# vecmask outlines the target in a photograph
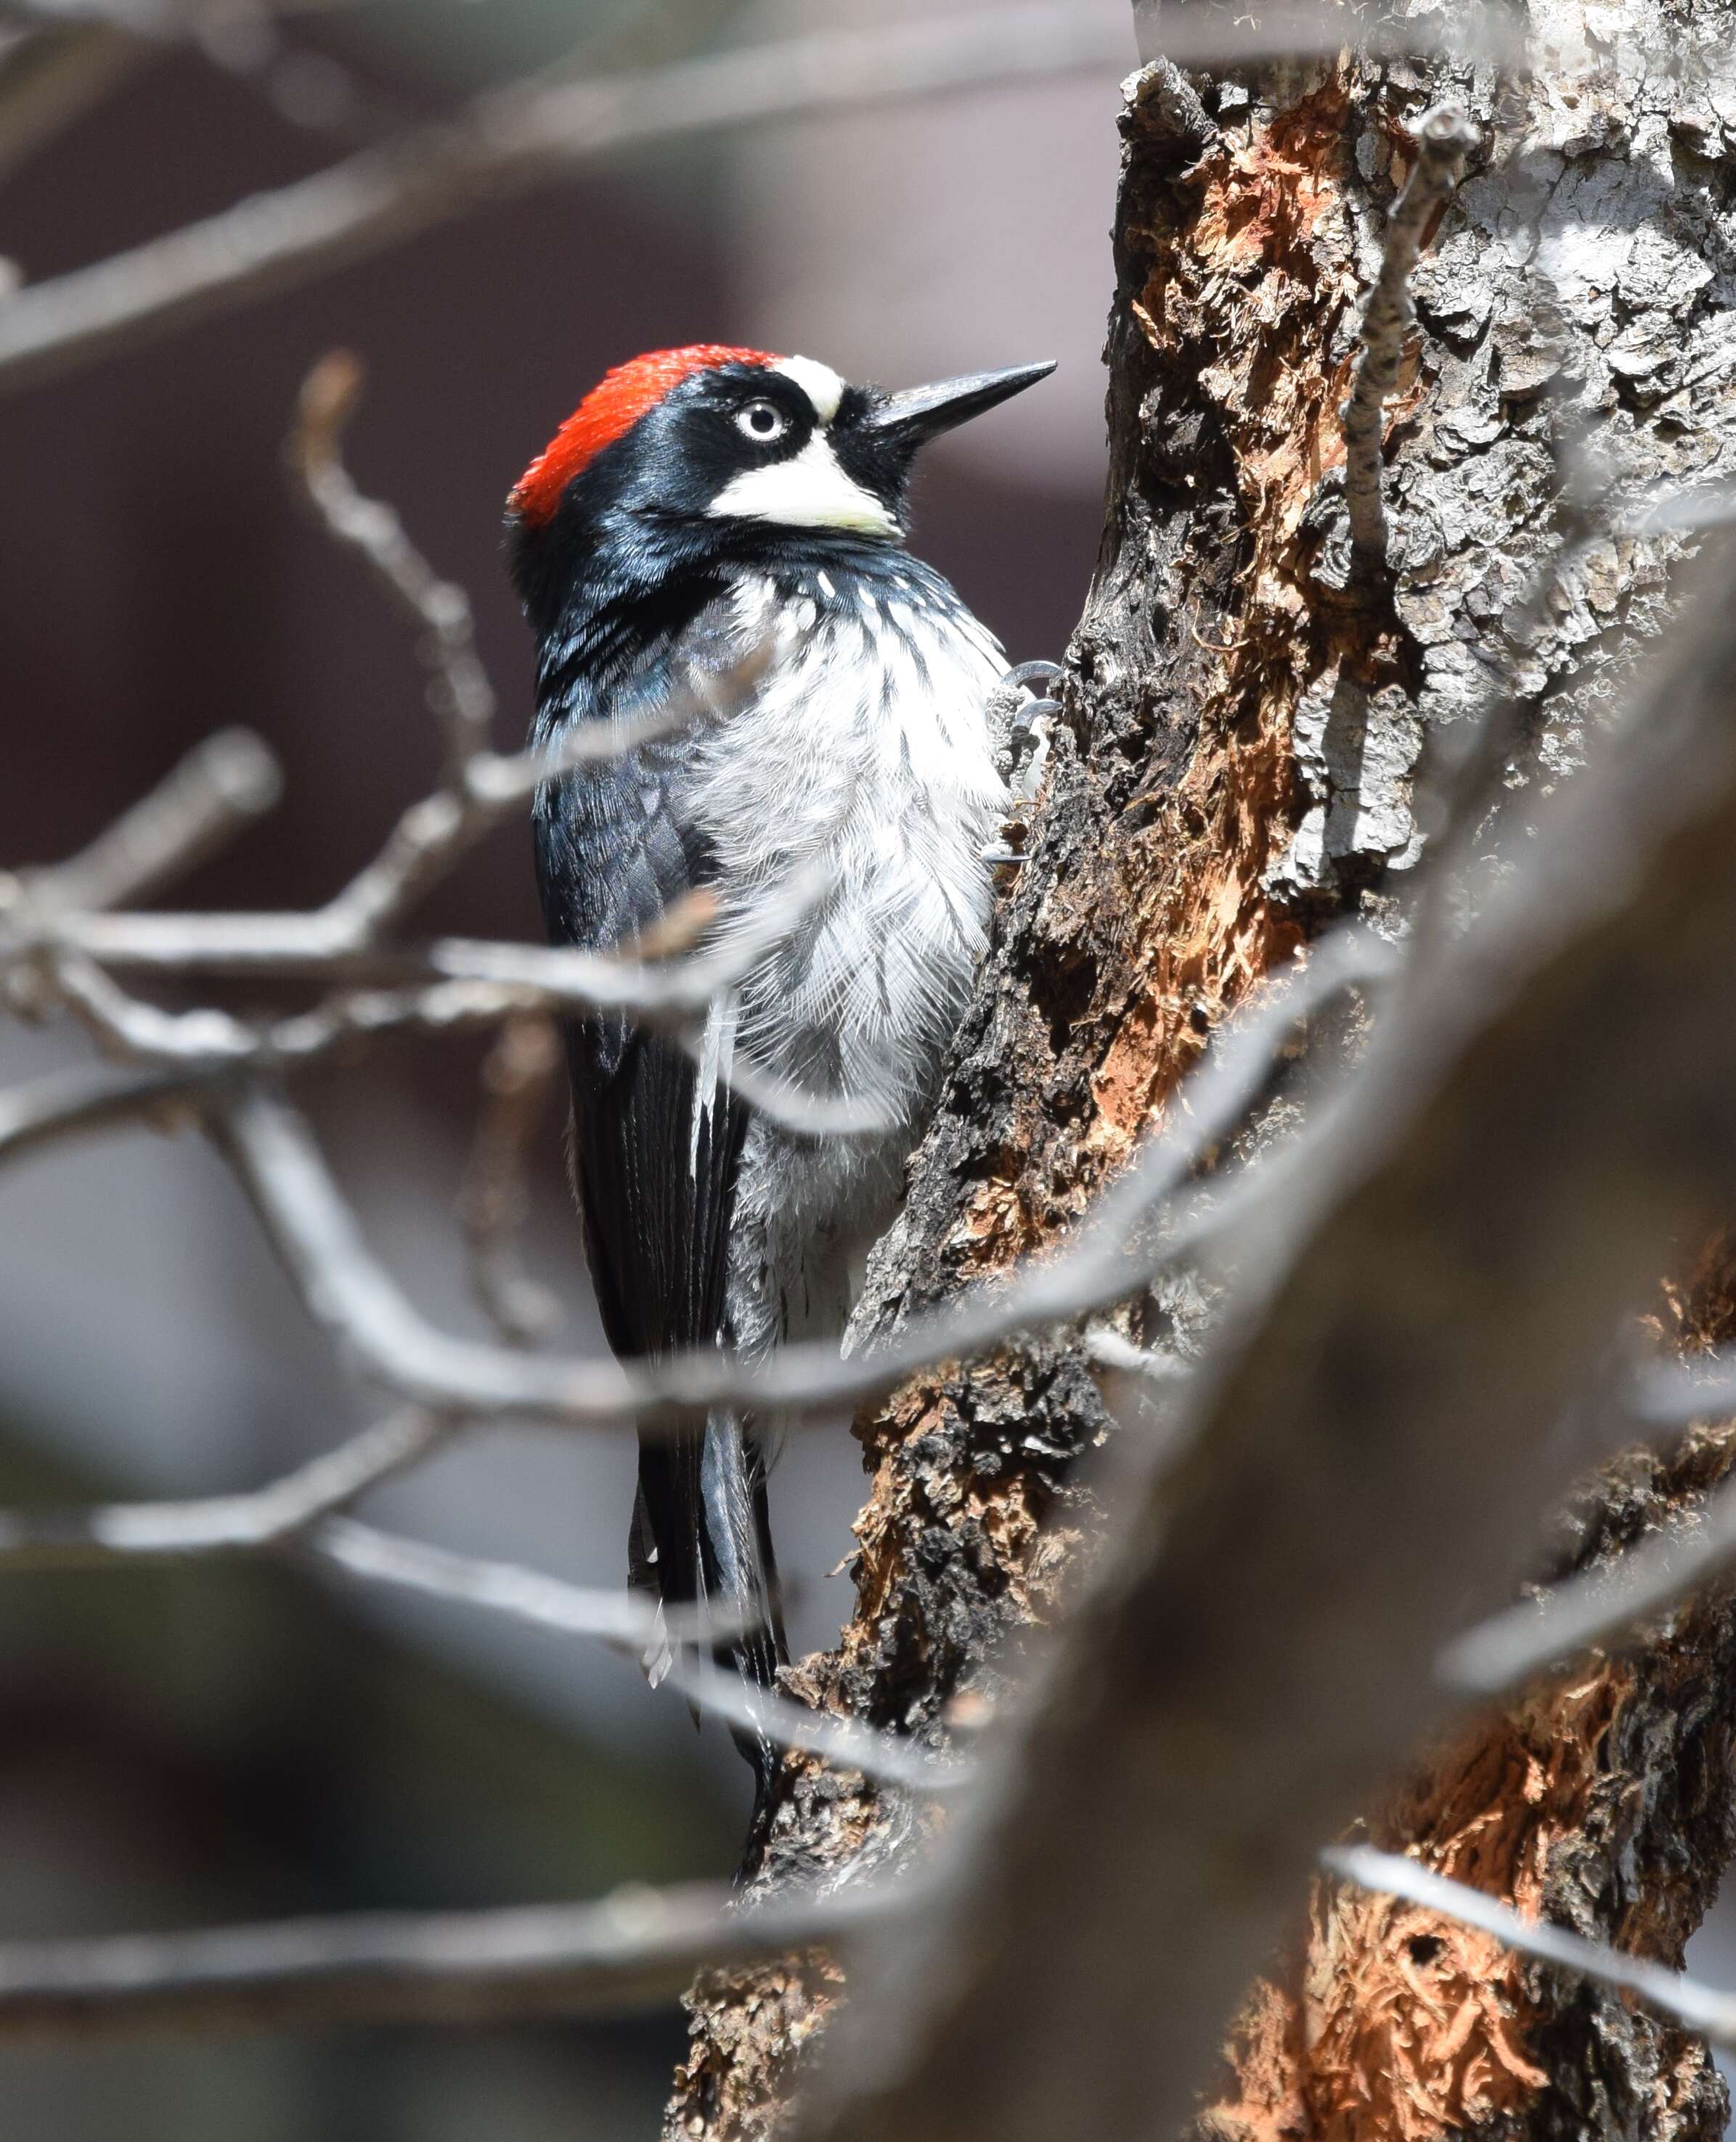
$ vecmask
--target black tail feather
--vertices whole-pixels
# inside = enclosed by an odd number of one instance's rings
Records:
[[[629,1550],[633,1582],[670,1608],[709,1606],[728,1631],[714,1647],[713,1657],[753,1687],[775,1691],[777,1672],[788,1657],[770,1526],[764,1456],[753,1429],[732,1414],[714,1413],[701,1431],[641,1439],[639,1489]],[[736,1726],[731,1736],[754,1771],[756,1831],[781,1758],[778,1745],[766,1735]]]

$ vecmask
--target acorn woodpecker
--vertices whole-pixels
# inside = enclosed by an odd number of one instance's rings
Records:
[[[751,675],[749,685],[628,754],[545,783],[533,806],[536,870],[550,940],[590,950],[633,943],[698,890],[711,896],[706,944],[750,943],[753,955],[687,1045],[606,1015],[568,1026],[574,1172],[604,1330],[621,1358],[721,1344],[758,1355],[785,1340],[841,1332],[865,1250],[895,1214],[905,1163],[987,942],[995,835],[1008,806],[990,700],[1006,667],[1000,648],[940,575],[903,549],[908,481],[920,446],[1047,376],[1044,363],[895,393],[847,383],[820,362],[704,344],[643,356],[608,373],[523,475],[507,506],[512,568],[538,645],[533,744],[555,748],[570,726],[691,703],[693,681]],[[632,1582],[668,1606],[709,1607],[731,1630],[718,1646],[751,1684],[770,1688],[786,1656],[766,1503],[768,1424],[714,1413],[703,1430],[642,1439],[629,1552]],[[867,1103],[884,1126],[868,1135],[817,1136],[790,1128],[736,1096],[731,1073],[745,1064],[823,1098]],[[777,1755],[759,1735],[737,1732],[763,1796]]]

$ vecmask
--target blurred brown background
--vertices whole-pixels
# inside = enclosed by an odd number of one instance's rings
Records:
[[[434,563],[471,589],[510,744],[528,703],[529,644],[500,570],[499,511],[518,470],[605,367],[640,349],[706,338],[801,350],[888,385],[1053,354],[1057,379],[936,452],[920,496],[917,540],[1020,658],[1059,654],[1080,606],[1096,545],[1102,475],[1100,338],[1109,288],[1117,91],[1107,76],[685,145],[597,165],[580,181],[472,216],[353,270],[0,404],[0,635],[7,684],[0,860],[47,861],[80,844],[210,729],[239,721],[270,738],[289,780],[275,816],[174,896],[175,905],[308,905],[336,886],[435,772],[435,740],[406,630],[289,499],[279,443],[302,373],[337,343],[364,354],[372,382],[349,447],[358,479],[395,501]],[[746,1772],[620,1661],[438,1609],[403,1612],[283,1569],[206,1567],[0,1582],[0,1937],[163,1927],[289,1912],[593,1895],[624,1879],[721,1873],[732,1863]],[[132,1136],[44,1156],[0,1177],[0,1500],[210,1492],[257,1483],[370,1415],[303,1320],[219,1167],[196,1142]],[[298,12],[264,73],[258,21],[237,7],[224,57],[167,47],[0,192],[0,249],[35,281],[318,167],[382,111],[427,115],[598,39],[615,62],[682,36],[681,9],[525,0],[396,0]],[[539,2142],[649,2135],[682,2031],[676,2014],[615,2027],[0,2053],[0,2133],[49,2142]],[[307,1098],[380,1246],[431,1313],[473,1328],[451,1214],[475,1093],[477,1049],[454,1043],[397,1049],[308,1083]],[[382,1522],[608,1584],[621,1578],[632,1465],[624,1442],[516,1432],[477,1439],[372,1502]],[[845,1429],[798,1439],[773,1484],[800,1646],[828,1641],[842,1615],[857,1454]],[[510,828],[442,891],[428,919],[473,934],[535,935],[526,840]],[[537,1271],[571,1305],[559,1345],[594,1346],[551,1114],[532,1239]],[[791,0],[774,9],[707,8],[707,42],[865,20],[862,10]],[[27,1075],[82,1049],[71,1034],[0,1027],[0,1074]],[[939,12],[935,0],[902,0],[873,19]],[[1125,0],[1078,0],[1120,21]]]

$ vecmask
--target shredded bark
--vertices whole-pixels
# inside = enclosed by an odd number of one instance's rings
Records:
[[[1565,526],[1556,441],[1563,409],[1596,434],[1609,496],[1736,471],[1736,405],[1725,383],[1736,234],[1724,203],[1732,142],[1714,0],[1679,0],[1676,27],[1709,35],[1699,73],[1556,35],[1549,81],[1451,81],[1490,146],[1438,222],[1413,284],[1420,320],[1386,412],[1389,574],[1372,588],[1352,575],[1340,416],[1383,224],[1409,166],[1408,125],[1442,91],[1426,67],[1294,69],[1273,87],[1191,81],[1158,62],[1130,85],[1109,347],[1110,499],[1093,589],[1072,646],[1049,782],[897,1224],[875,1256],[851,1340],[870,1345],[919,1309],[1053,1243],[1121,1163],[1227,1015],[1318,927],[1349,910],[1380,921],[1400,903],[1423,849],[1412,792],[1428,746],[1510,688],[1519,698],[1496,816],[1522,833],[1525,797],[1571,771],[1641,640],[1661,624],[1669,540],[1605,540],[1561,562],[1539,604],[1525,596]],[[1401,1907],[1320,1893],[1305,1971],[1256,1990],[1232,2043],[1232,2075],[1203,2130],[1235,2137],[1587,2132],[1605,2101],[1645,2108],[1621,2133],[1709,2136],[1719,2088],[1701,2053],[1619,2004],[1573,1994]],[[1055,1614],[1097,1522],[1074,1461],[1110,1430],[1098,1384],[1077,1346],[1056,1335],[920,1376],[856,1426],[872,1484],[856,1528],[855,1608],[839,1647],[789,1671],[801,1699],[939,1745],[994,1705],[1025,1633]],[[1594,1661],[1434,1760],[1371,1828],[1382,1842],[1415,1839],[1443,1868],[1600,1932],[1679,1947],[1725,1855],[1726,1610],[1684,1615],[1645,1666]],[[768,2137],[842,1984],[812,1962],[801,1971],[702,1980],[666,2137]],[[898,1853],[918,1819],[902,1795],[791,1756],[749,1889],[858,1877]],[[1586,1557],[1692,1504],[1713,1458],[1607,1473],[1582,1499],[1571,1552]],[[1175,1339],[1170,1308],[1148,1300],[1125,1313],[1141,1344]],[[1688,1764],[1693,1787],[1663,1784],[1666,1761]],[[1674,1741],[1662,1723],[1672,1695],[1686,1705]]]

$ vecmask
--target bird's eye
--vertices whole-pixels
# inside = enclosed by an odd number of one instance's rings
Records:
[[[788,421],[782,411],[770,401],[758,400],[750,403],[739,412],[736,420],[739,429],[756,442],[765,443],[782,437],[789,429]]]

